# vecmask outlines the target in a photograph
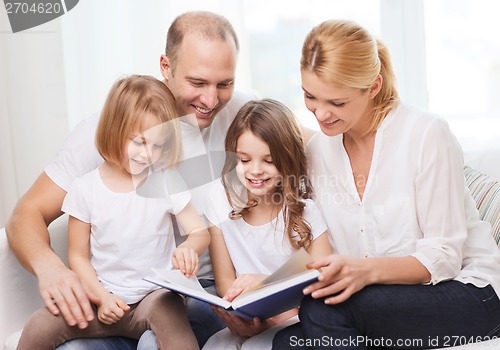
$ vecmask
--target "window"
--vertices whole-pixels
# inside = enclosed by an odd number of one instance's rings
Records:
[[[64,56],[70,126],[98,111],[112,83],[123,74],[141,73],[158,76],[158,57],[163,51],[166,29],[175,16],[188,10],[209,10],[225,15],[233,24],[241,40],[241,51],[237,68],[236,88],[243,90],[253,89],[260,97],[268,97],[282,101],[292,109],[304,125],[317,129],[317,125],[310,112],[305,109],[300,84],[299,60],[303,40],[312,27],[327,19],[336,18],[351,19],[359,23],[386,42],[391,52],[401,95],[405,101],[430,110],[447,119],[465,150],[491,147],[500,137],[500,98],[500,58],[500,22],[496,17],[500,10],[500,3],[496,0],[417,0],[411,1],[389,0],[312,0],[308,1],[298,0],[196,0],[186,2],[151,0],[147,7],[132,1],[122,6],[123,0],[109,0],[110,4],[103,8],[100,1],[90,0],[80,3],[74,11],[63,17]],[[109,14],[119,9],[120,13],[110,19]],[[113,42],[113,50],[109,50],[109,42]],[[152,13],[151,8],[158,9]]]
[[[273,98],[284,103],[295,112],[302,124],[314,129],[318,129],[317,123],[310,112],[305,108],[301,86],[299,65],[302,45],[306,35],[314,26],[327,19],[348,19],[353,20],[364,26],[377,36],[380,31],[380,6],[379,1],[367,0],[346,1],[342,0],[314,0],[310,1],[296,0],[243,0],[243,23],[244,35],[248,48],[249,75],[247,75],[251,88],[262,98]]]
[[[429,109],[447,119],[465,151],[472,151],[497,146],[500,139],[500,40],[498,34],[500,30],[500,22],[498,18],[500,11],[500,3],[495,0],[472,1],[468,0],[424,0],[424,6],[427,78]]]

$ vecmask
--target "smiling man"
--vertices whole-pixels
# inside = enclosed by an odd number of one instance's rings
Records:
[[[236,63],[239,46],[235,36],[227,37],[230,32],[219,38],[213,37],[205,32],[196,29],[202,26],[199,22],[185,23],[194,20],[189,16],[178,24],[180,31],[175,28],[175,21],[168,34],[172,36],[183,35],[181,42],[176,45],[167,41],[166,54],[161,56],[160,66],[165,82],[176,97],[179,115],[195,114],[199,128],[205,128],[210,127],[218,112],[222,110],[233,96]],[[190,32],[183,32],[187,24],[190,28]]]
[[[224,141],[227,130],[240,107],[246,102],[256,97],[234,92],[235,69],[239,46],[237,37],[232,26],[224,17],[208,12],[188,12],[178,17],[172,24],[167,35],[166,52],[160,59],[160,68],[165,83],[171,90],[175,98],[179,115],[193,114],[196,118],[196,125],[183,129],[184,156],[189,157],[198,156],[224,150]],[[98,116],[83,122],[70,134],[53,163],[49,165],[19,202],[6,226],[9,244],[22,264],[38,278],[40,293],[49,311],[64,318],[68,324],[86,328],[93,315],[91,303],[99,303],[86,292],[76,276],[51,249],[47,225],[61,214],[61,206],[67,191],[75,179],[97,168],[103,161],[94,145],[94,136],[98,121]],[[205,303],[187,300],[190,321],[200,346],[214,333],[225,326]],[[135,349],[135,342],[124,338],[73,340],[59,347],[67,349]],[[212,173],[212,177],[198,182],[199,186],[192,191],[192,201],[198,211],[202,211],[203,196],[207,192],[199,189],[214,178],[215,171],[202,168],[196,161],[193,166],[196,174]],[[200,260],[199,278],[203,286],[215,292],[213,277],[207,253]]]

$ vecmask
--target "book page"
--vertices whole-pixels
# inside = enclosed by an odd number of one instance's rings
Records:
[[[188,279],[180,270],[153,269],[154,275],[143,279],[157,285],[182,294],[216,305],[223,307],[227,309],[231,306],[230,302],[221,298],[218,296],[210,294],[202,287],[197,278],[193,276]]]
[[[172,270],[160,270],[156,269],[154,270],[158,275],[159,277],[166,281],[195,290],[200,292],[207,293],[201,285],[198,280],[194,275],[189,278],[185,278],[187,277],[178,269]]]
[[[302,289],[316,280],[320,273],[319,270],[313,269],[304,271],[282,280],[267,284],[256,289],[246,291],[235,298],[232,302],[232,304],[235,309],[249,303],[263,299],[271,295],[281,293],[287,290],[294,290],[299,292],[295,293],[303,297]]]
[[[312,258],[309,254],[304,248],[300,248],[292,254],[288,260],[272,274],[254,287],[248,291],[252,291],[260,288],[264,286],[279,282],[298,274],[307,271],[307,265],[313,262]]]

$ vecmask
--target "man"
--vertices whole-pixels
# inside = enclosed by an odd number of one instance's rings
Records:
[[[68,269],[60,259],[51,249],[47,225],[62,214],[61,205],[68,189],[74,179],[98,167],[103,162],[94,146],[94,135],[98,118],[92,118],[81,123],[69,136],[54,162],[48,166],[18,203],[6,227],[9,244],[24,267],[38,277],[40,293],[47,308],[55,315],[61,314],[69,325],[85,328],[93,317],[91,304],[100,302],[85,291],[75,273]],[[235,70],[239,44],[234,29],[224,17],[208,12],[189,12],[178,17],[169,28],[165,54],[160,57],[160,67],[164,82],[175,96],[179,115],[194,114],[198,125],[195,135],[202,138],[204,153],[224,150],[224,140],[227,129],[239,108],[252,97],[234,93]],[[193,329],[201,347],[209,336],[225,326],[213,313],[207,304],[190,300],[188,304],[188,311]],[[135,342],[124,338],[110,338],[103,340],[74,340],[58,348],[75,348],[75,342],[79,342],[77,348],[92,349],[126,349],[135,347]],[[210,263],[201,258],[199,275],[205,287],[214,289]],[[193,191],[193,203],[201,213],[204,191]],[[199,184],[206,184],[209,180],[202,179]]]

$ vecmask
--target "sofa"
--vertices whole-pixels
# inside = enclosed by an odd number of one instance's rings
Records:
[[[3,227],[0,231],[0,350],[8,350],[15,349],[20,333],[24,324],[33,311],[43,306],[38,290],[36,278],[22,267],[9,247]],[[491,223],[493,228],[493,237],[500,245],[500,149],[495,149],[482,152],[465,154],[465,165],[464,172],[467,185],[476,201],[481,218]],[[52,249],[67,262],[67,216],[62,216],[52,223],[49,227]],[[500,339],[493,339],[486,342],[454,347],[458,350],[473,350],[500,349]]]

